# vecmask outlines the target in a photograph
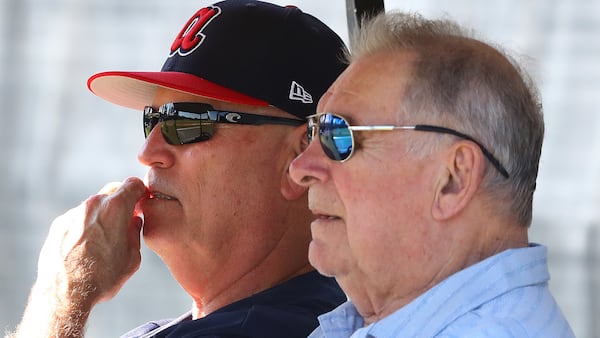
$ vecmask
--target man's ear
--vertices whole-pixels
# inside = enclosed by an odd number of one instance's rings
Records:
[[[445,166],[441,172],[437,183],[432,211],[432,215],[436,220],[441,221],[451,218],[465,209],[472,200],[479,188],[484,175],[485,163],[485,157],[477,145],[472,142],[466,141],[462,141],[456,143],[447,150],[444,162]]]
[[[306,124],[295,128],[293,133],[289,135],[288,146],[290,150],[285,153],[285,161],[284,172],[282,173],[281,184],[281,192],[284,198],[288,200],[295,200],[301,197],[307,191],[307,187],[295,183],[290,176],[289,167],[291,163],[308,145]]]

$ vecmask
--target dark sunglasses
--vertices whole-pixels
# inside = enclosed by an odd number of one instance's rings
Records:
[[[305,123],[304,120],[227,111],[216,110],[210,104],[200,103],[178,102],[180,103],[168,103],[161,106],[156,110],[152,107],[148,106],[144,108],[143,124],[145,137],[147,138],[155,126],[159,123],[161,132],[166,142],[172,145],[181,145],[205,141],[210,139],[215,133],[215,124],[220,123],[251,125],[276,124],[281,125],[299,126]]]
[[[503,166],[481,143],[469,136],[452,129],[437,126],[427,125],[400,126],[388,125],[356,126],[352,126],[342,117],[338,115],[330,113],[322,113],[308,116],[308,140],[309,144],[315,138],[318,129],[318,138],[324,152],[330,159],[341,162],[347,161],[353,155],[355,143],[353,135],[353,131],[380,131],[403,130],[411,130],[449,134],[471,141],[478,145],[484,155],[492,164],[505,178],[509,177],[507,170]]]

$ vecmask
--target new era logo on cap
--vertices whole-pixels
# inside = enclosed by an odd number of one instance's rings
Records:
[[[292,100],[297,100],[307,104],[313,103],[312,95],[305,90],[302,86],[295,81],[292,81],[290,90],[289,97]]]

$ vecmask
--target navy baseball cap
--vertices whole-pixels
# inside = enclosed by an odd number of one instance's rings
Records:
[[[209,98],[235,103],[259,106],[271,105],[298,117],[303,118],[316,112],[316,104],[321,96],[346,67],[342,57],[345,46],[339,36],[319,20],[294,6],[284,7],[260,1],[246,0],[226,0],[198,10],[188,21],[174,40],[165,63],[160,72],[139,72],[113,71],[98,73],[89,78],[88,87],[95,95],[118,105],[140,110],[151,104],[157,87],[164,87]]]

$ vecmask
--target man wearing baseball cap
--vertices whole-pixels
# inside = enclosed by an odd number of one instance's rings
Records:
[[[88,81],[88,88],[99,97],[142,114],[146,141],[137,158],[150,168],[145,179],[130,178],[119,184],[109,184],[98,193],[54,221],[40,255],[39,270],[24,317],[15,334],[19,337],[83,337],[86,320],[95,305],[114,296],[140,266],[140,231],[147,246],[158,254],[193,301],[192,310],[176,319],[150,322],[127,333],[125,337],[306,337],[317,325],[317,315],[331,310],[347,299],[334,280],[318,275],[308,263],[307,253],[311,235],[309,225],[312,216],[306,205],[306,188],[294,182],[289,176],[288,165],[305,146],[305,117],[314,113],[318,99],[346,66],[340,61],[345,47],[337,35],[320,21],[296,8],[248,0],[227,0],[198,10],[185,24],[170,48],[166,62],[160,72],[105,72],[94,75]]]

